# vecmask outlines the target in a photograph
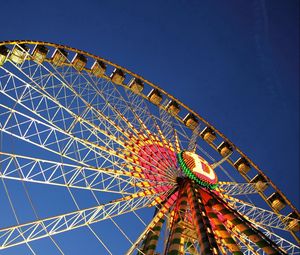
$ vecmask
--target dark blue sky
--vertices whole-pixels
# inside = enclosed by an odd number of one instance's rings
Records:
[[[1,3],[1,19],[0,40],[27,39],[48,41],[67,45],[90,52],[110,60],[148,79],[179,99],[201,115],[221,131],[254,161],[258,164],[299,209],[299,45],[299,0],[267,1],[260,0],[246,1],[201,1],[197,0],[181,1],[67,1],[6,1]]]

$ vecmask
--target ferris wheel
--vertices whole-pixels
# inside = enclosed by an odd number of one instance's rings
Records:
[[[299,241],[300,220],[298,210],[259,167],[218,130],[176,98],[144,78],[122,67],[104,59],[77,49],[52,43],[33,41],[0,41],[0,175],[1,183],[0,246],[1,254],[76,254],[70,247],[84,247],[85,254],[257,254],[300,254]]]

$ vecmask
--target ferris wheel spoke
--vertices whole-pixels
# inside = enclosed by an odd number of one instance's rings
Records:
[[[148,104],[145,103],[144,99],[140,95],[135,93],[130,90],[125,90],[125,95],[126,93],[127,99],[123,98],[123,100],[128,106],[135,119],[134,121],[139,125],[146,126],[148,131],[152,133],[153,134],[157,133],[156,126],[157,124],[153,116],[150,112],[148,108]],[[117,89],[115,88],[116,93],[118,93]]]
[[[27,94],[27,98],[15,98],[18,102],[25,101],[27,107],[33,110],[41,116],[54,123],[57,125],[61,124],[68,131],[72,130],[78,122],[84,122],[89,124],[93,128],[98,126],[99,122],[91,125],[91,120],[88,118],[96,119],[95,108],[91,107],[80,94],[76,93],[74,89],[66,85],[47,69],[40,65],[36,67],[47,73],[38,77],[33,77],[28,74],[24,73],[24,69],[20,69],[28,78],[29,82],[24,81],[12,73],[9,74],[15,79],[18,79],[29,92]],[[14,82],[13,86],[13,90],[21,89],[22,87],[19,83],[17,87]],[[93,93],[94,96],[90,96],[92,103],[96,93]],[[107,135],[107,131],[102,134]],[[84,132],[85,128],[83,128]],[[35,73],[39,72],[32,72]]]
[[[99,166],[98,159],[101,154],[99,149],[97,150],[93,147],[91,148],[75,137],[67,133],[57,129],[56,128],[6,106],[0,104],[0,113],[1,115],[0,130],[6,133],[16,137],[22,140],[33,144],[57,154],[77,162],[82,165],[89,163],[89,164]]]
[[[126,93],[129,100],[133,112],[136,117],[137,120],[140,124],[147,132],[149,136],[152,141],[156,141],[161,144],[163,144],[171,149],[172,147],[171,143],[166,140],[163,133],[162,133],[158,123],[157,117],[156,117],[152,114],[151,114],[150,110],[143,97],[128,90],[125,91],[128,93]],[[165,162],[170,166],[169,170],[174,174],[176,167],[176,166],[173,161],[163,154],[162,154]],[[152,134],[156,134],[155,136]]]
[[[181,144],[179,139],[178,132],[175,131],[174,135],[175,139],[175,146],[178,153],[182,150],[180,149],[183,148]]]
[[[158,127],[156,127],[161,138],[164,144],[170,148],[171,150],[175,152],[176,150],[174,145],[173,142],[166,137],[163,131],[159,125],[156,126]],[[174,133],[174,130],[173,131]]]
[[[110,202],[106,204],[93,207],[44,219],[3,229],[0,229],[0,250],[25,243],[71,230],[89,225],[101,221],[140,209],[149,206],[152,201],[161,194],[142,195],[138,193],[135,197],[131,196]]]
[[[163,133],[166,137],[166,138],[174,148],[174,150],[178,153],[184,148],[185,148],[182,143],[184,140],[187,144],[190,139],[189,137],[184,130],[184,125],[177,120],[177,119],[173,117],[163,109],[160,108],[160,117],[162,129],[162,135]],[[181,139],[178,137],[181,136]]]
[[[153,130],[153,132],[158,133],[159,136],[164,143],[168,144],[168,146],[172,148],[172,150],[176,151],[176,149],[174,143],[174,133],[175,131],[173,125],[173,117],[167,110],[167,102],[168,102],[167,98],[159,108],[159,111],[158,116],[151,114],[148,104],[146,104],[145,100],[143,97],[139,97],[139,95],[132,92],[127,93],[131,95],[132,95],[142,102],[142,106],[141,111],[145,116],[146,113],[146,116],[151,116],[151,121],[155,124],[152,124]],[[135,109],[140,109],[137,107],[135,107]],[[167,137],[170,136],[172,137]]]
[[[289,231],[289,227],[288,226],[291,221],[298,221],[298,224],[300,224],[300,221],[295,219],[288,216],[282,215],[256,206],[239,199],[228,196],[229,197],[225,196],[230,205],[237,211],[249,220],[249,221],[262,226],[275,228],[283,230]]]
[[[0,152],[0,163],[1,165],[0,178],[2,178],[37,183],[62,186],[70,188],[76,188],[96,191],[125,194],[131,194],[137,191],[138,188],[137,183],[143,180],[142,176],[135,176],[131,175],[127,172],[119,170],[95,168],[74,165],[58,162],[18,155],[8,153]],[[163,183],[153,182],[153,185],[160,186],[171,185],[168,183]],[[146,189],[142,187],[138,187],[141,189]]]
[[[111,166],[120,168],[121,163],[120,163],[115,159],[121,160],[126,162],[127,158],[122,154],[113,150],[110,150],[102,146],[96,146],[87,142],[70,135],[62,130],[60,130],[24,114],[5,106],[0,105],[1,115],[2,116],[0,126],[1,124],[0,130],[28,142],[75,161],[78,156],[80,165],[95,165],[101,168]],[[98,164],[99,156],[105,160]],[[110,159],[111,154],[117,158]],[[128,160],[132,160],[129,157]]]
[[[28,182],[39,183],[49,185],[54,185],[63,186],[69,188],[75,188],[114,193],[127,194],[131,194],[135,192],[139,189],[143,190],[148,188],[139,185],[140,182],[144,180],[142,175],[129,173],[129,172],[120,170],[95,168],[80,166],[34,158],[7,153],[0,152],[0,162],[2,169],[0,172],[0,178],[3,178]],[[163,188],[172,186],[172,183],[162,182],[148,181],[154,186]]]
[[[148,112],[147,116],[145,119],[145,112],[148,108],[146,104],[144,103],[142,98],[126,90],[126,94],[129,99],[129,103],[124,97],[123,94],[119,91],[115,85],[110,82],[106,82],[104,89],[102,88],[98,94],[101,94],[103,98],[107,101],[107,105],[116,113],[116,117],[122,119],[127,125],[134,134],[140,138],[141,134],[144,140],[145,135],[152,141],[152,145],[157,148],[157,143],[162,145],[162,141],[156,139],[158,138],[153,136],[153,132],[156,132],[158,130],[153,130],[152,132],[148,129],[148,125],[143,120],[148,119],[153,119],[152,115]],[[173,167],[175,166],[174,162],[170,161],[168,157],[165,157],[162,153],[164,160],[158,165],[155,166],[159,168],[159,165],[169,163],[169,166]],[[96,93],[99,89],[99,86],[94,86]],[[143,112],[142,115],[138,109],[141,109],[141,104],[142,106]],[[147,146],[148,149],[150,146],[144,143],[143,147]],[[165,146],[169,147],[169,144],[165,143]],[[137,100],[138,105],[134,104]],[[132,103],[130,99],[134,98]],[[167,169],[168,171],[168,167],[166,167],[163,171]],[[114,100],[112,105],[111,100]],[[145,132],[141,132],[142,129]],[[153,160],[155,161],[155,157]]]
[[[116,108],[115,110],[117,113],[118,117],[122,118],[125,123],[126,123],[133,133],[129,133],[125,132],[128,141],[125,141],[125,144],[130,153],[129,155],[133,155],[133,157],[138,157],[141,162],[146,160],[142,156],[135,153],[136,149],[143,151],[143,155],[146,155],[146,157],[150,157],[152,161],[146,161],[146,163],[155,168],[151,168],[158,174],[171,179],[170,180],[174,179],[173,174],[168,173],[168,166],[163,159],[162,163],[161,160],[154,155],[157,150],[159,150],[158,145],[162,146],[163,145],[161,141],[154,138],[154,137],[148,130],[148,133],[143,132],[135,128],[131,122],[120,112]],[[143,126],[142,130],[147,130],[147,126]],[[143,171],[149,172],[148,169],[143,168]],[[176,167],[172,161],[172,167]],[[154,151],[152,145],[155,149]],[[165,157],[161,158],[165,159]],[[166,147],[169,149],[171,148]],[[159,169],[157,170],[154,169]]]
[[[170,143],[174,145],[177,149],[178,153],[181,149],[182,148],[186,148],[187,150],[191,137],[191,135],[187,133],[187,129],[184,123],[183,123],[178,119],[174,117],[165,110],[166,107],[162,106],[161,108],[160,106],[160,113],[159,115],[160,119],[158,120],[161,124],[162,129],[166,130],[167,129],[168,130],[162,133],[165,134],[170,134]]]
[[[162,132],[167,140],[175,142],[174,141],[174,131],[173,126],[172,115],[171,114],[167,112],[166,108],[168,101],[167,99],[163,102],[162,107],[159,108],[159,116],[161,123],[161,127]]]
[[[128,127],[133,131],[136,136],[141,137],[142,141],[146,136],[151,141],[153,146],[157,148],[157,142],[161,144],[161,141],[156,141],[153,135],[144,122],[145,118],[138,115],[136,111],[139,107],[139,106],[134,105],[129,99],[129,103],[118,90],[115,85],[107,81],[105,89],[101,90],[101,93],[111,106],[111,108],[115,112],[117,117],[121,117]],[[149,145],[143,143],[143,147],[149,149]],[[164,157],[164,163],[169,162],[168,158]],[[115,99],[113,100],[114,104],[112,106],[110,102],[111,98]],[[147,119],[151,118],[152,115],[148,114]],[[132,97],[129,91],[129,96],[127,97]],[[146,131],[146,133],[140,131],[142,130]],[[171,163],[173,166],[174,164],[172,161]],[[146,105],[145,107],[142,109],[146,109]],[[99,89],[97,86],[97,90]]]
[[[151,165],[160,170],[161,171],[156,171],[158,175],[163,173],[173,179],[174,177],[173,173],[168,171],[169,168],[176,168],[175,162],[169,163],[170,161],[169,159],[167,160],[163,153],[161,153],[162,157],[157,159],[156,152],[158,151],[162,152],[162,150],[170,156],[173,152],[169,146],[165,144],[152,134],[142,122],[139,123],[143,126],[141,130],[145,130],[148,132],[142,132],[138,130],[119,112],[119,116],[125,119],[128,124],[134,133],[134,135],[130,134],[130,137],[133,142],[126,143],[133,148],[132,149],[133,152],[136,147],[143,151],[143,155],[152,159],[146,163]],[[146,161],[143,157],[141,161]],[[173,162],[175,159],[173,156]]]
[[[149,132],[146,136],[142,134],[141,140],[146,142],[144,144],[141,148],[140,147],[142,160],[148,165],[151,165],[155,167],[153,170],[158,174],[163,174],[169,177],[173,180],[175,180],[174,176],[174,172],[176,168],[176,154],[169,145],[170,144],[165,143],[156,136]],[[142,128],[146,130],[146,127]]]
[[[198,124],[195,129],[194,129],[190,140],[188,146],[188,150],[190,151],[194,151],[195,153],[196,149],[196,146],[198,137],[200,133],[200,124]]]
[[[79,115],[72,116],[74,119],[71,123],[73,124],[69,125],[73,128],[74,128],[76,123],[78,124],[79,133],[79,135],[83,136],[82,133],[87,133],[91,128],[87,128],[85,125],[82,129],[81,121],[85,121],[85,116],[83,115],[87,115],[88,111],[87,110],[84,114],[77,116]],[[84,138],[90,140],[91,138],[90,139],[91,136],[96,137],[96,140],[92,142],[99,144],[98,143],[102,140],[95,133],[95,131],[99,131],[98,125],[91,125],[91,123],[87,123],[92,127],[91,134],[91,135],[88,136],[85,134]],[[111,146],[115,146],[111,143],[111,141],[115,141],[118,146],[122,145],[122,144],[118,138],[114,137],[111,135],[106,131],[100,130],[101,135],[106,135],[110,142]],[[60,112],[62,109],[69,110],[71,107],[72,106],[68,106],[68,108],[64,108],[61,104],[56,106]],[[73,94],[81,100],[84,101],[80,95],[79,97],[77,92]],[[65,115],[61,114],[58,116],[63,116],[65,117],[61,119],[66,119],[66,113]],[[58,99],[53,97],[50,103]],[[89,107],[91,105],[86,102],[83,103]],[[49,107],[47,107],[45,111],[49,112]],[[68,128],[68,132],[72,132],[72,129]],[[42,94],[44,100],[46,94]],[[125,121],[128,125],[129,121],[125,119]],[[67,111],[67,115],[70,114],[70,111]],[[156,165],[157,168],[160,165]],[[116,127],[115,123],[113,126]],[[79,108],[80,107],[76,107],[76,109]],[[63,123],[65,127],[65,125],[67,124]],[[76,134],[78,137],[78,132]],[[47,82],[46,83],[42,83],[42,84],[46,84]],[[57,93],[58,95],[61,93]],[[51,121],[52,123],[55,121]],[[61,94],[60,97],[62,97]],[[73,88],[74,90],[74,85]],[[30,102],[32,101],[31,99]],[[56,123],[58,122],[57,120]]]
[[[43,93],[44,88],[32,88],[32,85],[22,81],[24,85],[19,87],[27,89],[26,98],[21,98],[25,96],[23,92],[22,97],[12,98],[18,103],[30,110],[33,113],[44,119],[48,123],[53,126],[63,130],[68,133],[72,133],[78,137],[85,140],[95,144],[103,143],[102,144],[107,147],[110,148],[117,145],[119,146],[123,144],[116,138],[110,134],[106,131],[102,130],[96,125],[89,123],[84,122],[84,115],[89,114],[89,109],[82,106],[76,106],[77,112],[80,109],[85,109],[80,113],[76,113],[72,112],[71,108],[67,108],[58,102],[56,98],[51,97],[47,92]],[[104,135],[112,141],[116,142],[108,144],[108,142],[99,137]],[[60,93],[57,94],[61,97]],[[16,89],[15,84],[14,87]]]
[[[92,106],[97,112],[104,113],[108,117],[114,121],[115,121],[116,126],[119,126],[125,130],[128,124],[123,122],[123,120],[119,118],[118,113],[114,112],[118,105],[118,109],[125,109],[124,104],[120,103],[120,99],[110,94],[114,85],[110,84],[110,82],[105,79],[100,78],[97,82],[93,81],[89,81],[84,74],[74,71],[70,66],[66,67],[56,67],[52,66],[53,71],[51,71],[57,80],[61,81],[63,86],[75,96],[80,98],[88,108]],[[69,74],[67,77],[65,74],[64,68],[67,68]],[[75,82],[80,79],[80,82]],[[100,121],[103,116],[100,116]]]
[[[254,224],[263,234],[269,238],[281,248],[288,254],[300,254],[300,247],[294,244],[280,236],[274,233],[273,231],[254,223]]]
[[[176,132],[175,136],[178,136],[173,138],[175,138],[175,140],[174,142],[179,144],[180,146],[180,148],[185,148],[187,149],[190,142],[191,136],[193,134],[188,134],[188,130],[187,130],[186,126],[177,119],[174,119],[174,130],[176,130]]]
[[[114,95],[114,99],[118,100],[118,104],[116,101],[112,107],[112,109],[116,112],[116,116],[121,117],[123,120],[134,133],[137,137],[141,137],[139,141],[145,141],[145,139],[152,142],[150,146],[148,142],[142,143],[142,147],[148,149],[143,151],[148,154],[148,156],[158,163],[154,156],[153,158],[153,153],[149,153],[154,150],[150,147],[152,146],[157,150],[159,149],[157,143],[162,145],[162,141],[150,131],[144,121],[144,117],[139,116],[136,110],[139,106],[133,105],[133,103],[129,101],[129,104],[124,98],[122,94],[117,90],[116,86],[108,82],[106,85],[110,87],[102,91],[102,93],[107,100]],[[169,163],[169,167],[170,166],[174,167],[174,162],[171,161],[161,153],[163,160],[160,164],[156,165],[156,167],[160,168],[160,165],[165,165]],[[164,169],[160,170],[164,171],[168,170],[168,167],[164,166]],[[133,96],[128,91],[129,98]],[[146,118],[148,119],[152,116],[149,114]],[[148,107],[145,105],[143,109],[145,110]],[[170,175],[173,176],[173,174]]]
[[[258,190],[256,188],[256,184],[254,183],[244,183],[226,182],[219,182],[218,188],[223,194],[231,196],[240,195],[257,194],[258,192]],[[267,184],[269,183],[264,183]]]
[[[154,118],[153,114],[151,114],[148,108],[148,106],[140,95],[135,93],[130,90],[125,90],[125,94],[126,94],[128,100],[124,99],[125,103],[127,100],[127,104],[133,115],[137,124],[142,126],[142,129],[146,127],[146,131],[149,133],[156,134],[157,132],[157,124]]]

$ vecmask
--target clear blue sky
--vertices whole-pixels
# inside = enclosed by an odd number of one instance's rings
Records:
[[[205,118],[222,132],[255,162],[299,208],[299,33],[299,1],[295,0],[210,1],[189,0],[147,1],[55,1],[6,1],[1,2],[1,19],[0,40],[27,39],[48,41],[67,45],[90,52],[110,60],[148,79],[181,100]]]

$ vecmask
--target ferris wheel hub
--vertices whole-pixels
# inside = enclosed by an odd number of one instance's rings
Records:
[[[189,178],[193,180],[200,185],[209,189],[215,189],[217,186],[218,180],[217,176],[215,172],[208,162],[206,161],[201,157],[195,153],[188,151],[181,151],[181,152],[177,154],[178,163],[184,174]]]

